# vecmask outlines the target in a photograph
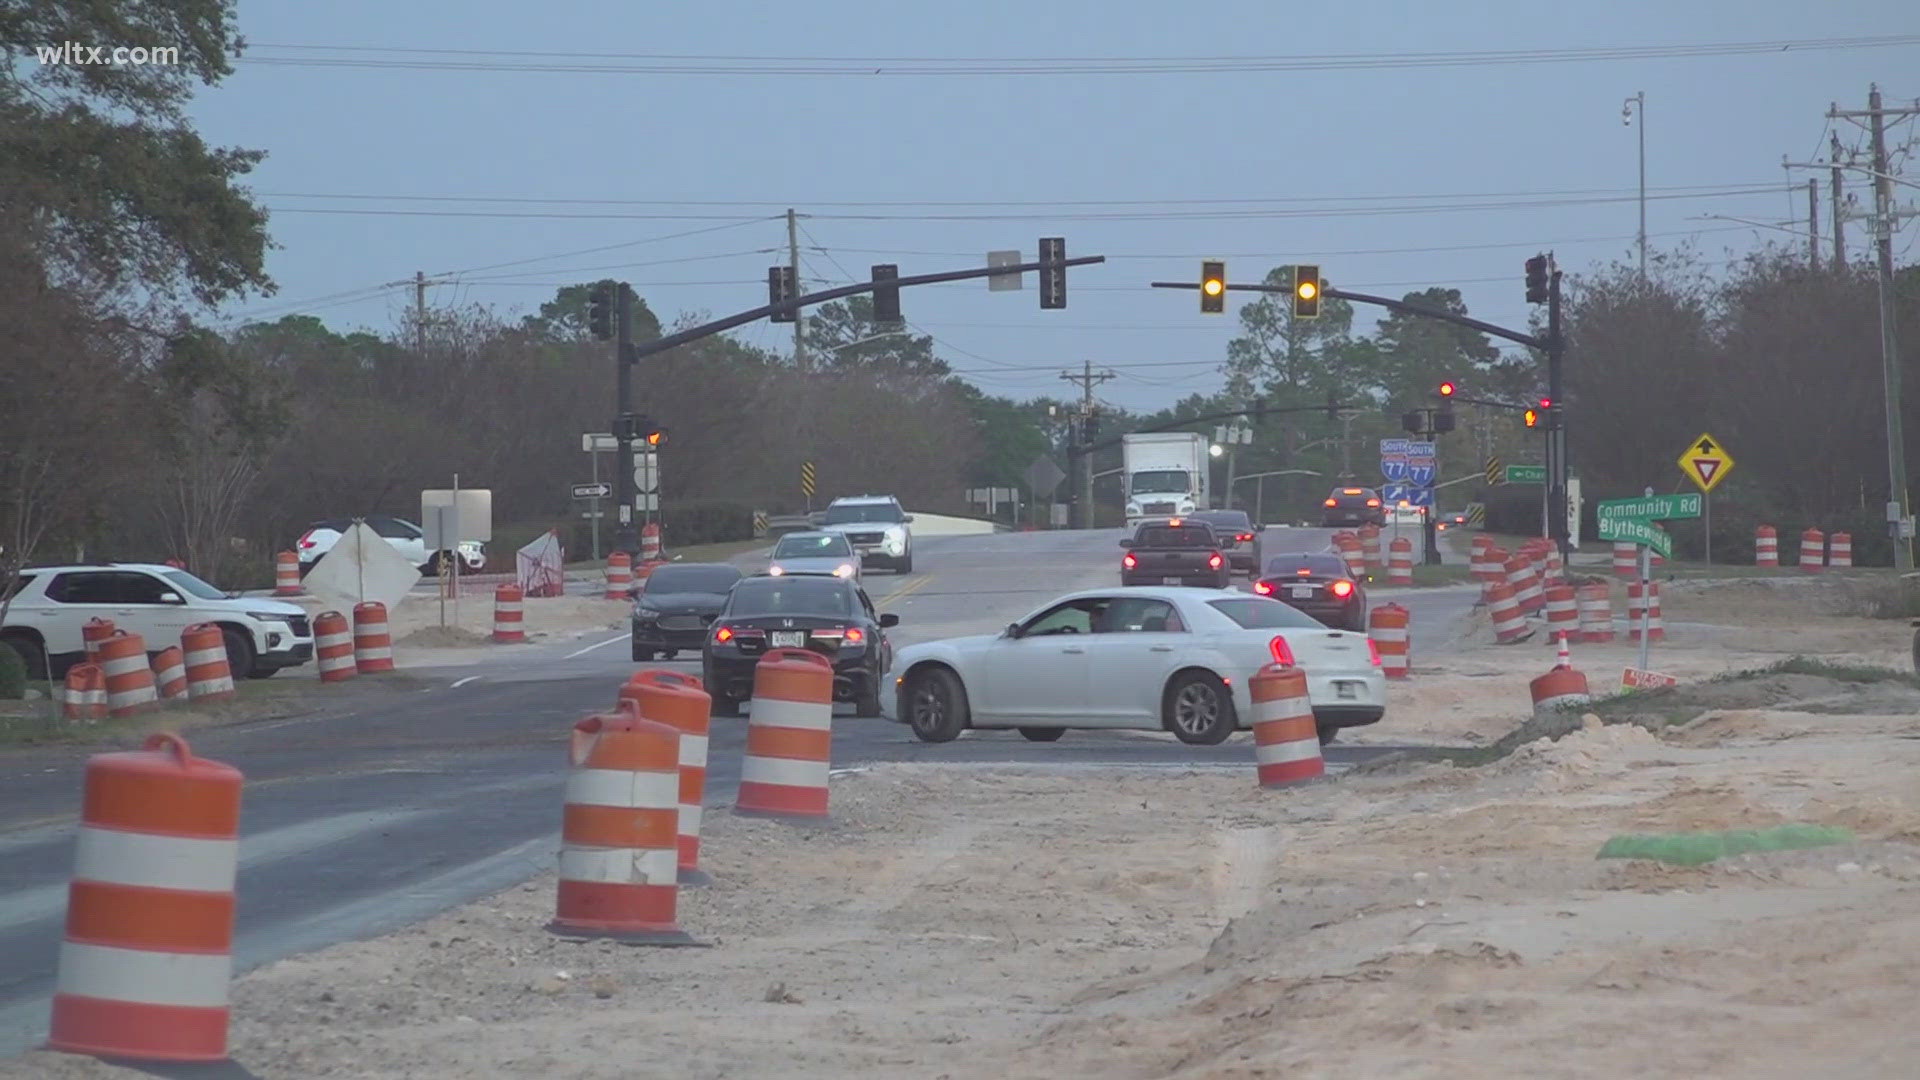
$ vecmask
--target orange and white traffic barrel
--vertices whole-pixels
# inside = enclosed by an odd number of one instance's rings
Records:
[[[1484,601],[1489,610],[1498,643],[1505,644],[1523,640],[1530,632],[1525,616],[1515,599],[1512,587],[1505,582],[1490,582],[1484,586]]]
[[[1779,564],[1777,533],[1774,527],[1764,524],[1756,526],[1754,543],[1755,549],[1755,563],[1756,567],[1777,568]]]
[[[1660,605],[1660,582],[1648,582],[1647,600],[1644,606],[1647,637],[1650,641],[1664,640],[1664,631]],[[1641,582],[1632,582],[1628,587],[1627,623],[1629,640],[1640,641],[1642,631],[1643,597]]]
[[[695,943],[677,924],[677,872],[676,839],[679,792],[678,768],[680,733],[666,724],[641,719],[634,705],[625,701],[614,713],[587,716],[573,727],[570,745],[570,771],[566,785],[556,915],[547,930],[566,937],[610,938],[634,944],[682,945]]]
[[[66,673],[62,695],[63,703],[62,715],[65,720],[80,722],[103,720],[109,716],[105,675],[100,666],[91,662],[83,662],[70,667]]]
[[[1565,569],[1558,545],[1550,540],[1543,545],[1544,567],[1542,575],[1543,581],[1564,581],[1565,575]]]
[[[1799,561],[1799,566],[1802,571],[1811,573],[1823,571],[1824,535],[1821,529],[1810,527],[1802,533]]]
[[[1391,679],[1407,679],[1410,675],[1409,638],[1410,610],[1392,602],[1373,607],[1368,620],[1368,635],[1379,655],[1384,676]]]
[[[110,619],[102,617],[92,617],[82,627],[82,637],[86,660],[90,662],[96,661],[98,648],[100,643],[114,636],[117,631],[115,623]]]
[[[1345,562],[1349,576],[1359,580],[1366,575],[1366,563],[1361,540],[1356,534],[1349,532],[1335,533],[1334,540],[1337,551]]]
[[[353,635],[346,616],[340,612],[332,610],[318,613],[313,622],[318,673],[321,681],[329,683],[343,682],[354,678],[357,673]]]
[[[1843,569],[1852,567],[1851,535],[1846,532],[1835,532],[1828,538],[1827,563],[1830,568]]]
[[[1614,541],[1612,549],[1612,558],[1611,565],[1614,576],[1627,579],[1637,578],[1638,574],[1638,547],[1634,543],[1625,541]]]
[[[182,636],[182,645],[190,698],[195,701],[228,698],[234,695],[235,689],[222,631],[218,625],[203,623],[187,627]]]
[[[1485,550],[1482,563],[1476,575],[1485,583],[1489,583],[1506,580],[1505,563],[1511,554],[1497,545],[1490,544]]]
[[[643,526],[640,535],[640,559],[645,562],[657,562],[662,560],[661,530],[657,523],[650,522]]]
[[[697,676],[663,669],[648,669],[635,673],[618,693],[621,701],[633,700],[643,718],[669,725],[679,731],[678,881],[683,885],[707,885],[712,880],[697,866],[707,763],[711,699]]]
[[[1472,576],[1483,581],[1490,579],[1492,562],[1489,554],[1494,546],[1492,539],[1485,534],[1476,534],[1471,541],[1469,565]]]
[[[1508,559],[1505,565],[1506,582],[1513,591],[1514,599],[1524,614],[1532,614],[1544,607],[1544,596],[1537,576],[1533,570],[1531,559],[1525,553],[1517,553]]]
[[[1390,553],[1388,583],[1394,586],[1412,586],[1413,580],[1412,542],[1406,537],[1395,537],[1388,546]]]
[[[226,1060],[242,773],[227,764],[195,757],[179,736],[166,734],[151,736],[140,751],[99,754],[89,759],[47,1048],[133,1062],[212,1063]]]
[[[1326,771],[1304,671],[1291,665],[1268,664],[1253,675],[1249,686],[1253,710],[1252,725],[1258,781],[1262,788],[1274,788],[1322,777]]]
[[[1372,571],[1385,569],[1380,541],[1381,531],[1377,525],[1370,523],[1361,528],[1359,532],[1359,540],[1362,550],[1365,569]]]
[[[299,572],[298,554],[291,551],[280,551],[276,556],[274,596],[299,596],[304,593]]]
[[[752,816],[821,820],[828,816],[833,702],[833,667],[825,657],[806,649],[769,649],[756,664],[744,759],[734,812]]]
[[[605,571],[605,586],[604,599],[621,600],[629,599],[629,592],[633,583],[632,561],[628,553],[615,551],[609,555]]]
[[[353,642],[355,662],[358,673],[363,674],[390,672],[394,670],[392,644],[386,607],[382,602],[370,601],[356,604],[352,610],[353,624]]]
[[[188,686],[182,650],[177,646],[169,646],[154,655],[151,661],[151,668],[160,699],[165,702],[188,697]]]
[[[1610,586],[1604,583],[1579,586],[1575,589],[1581,640],[1588,643],[1614,642],[1616,635],[1611,604]]]
[[[156,707],[158,699],[153,673],[142,636],[119,631],[114,636],[99,643],[96,661],[105,675],[109,714],[116,718],[129,717]]]
[[[1588,683],[1584,674],[1570,666],[1557,666],[1529,683],[1534,715],[1538,717],[1569,707],[1589,704],[1591,700]]]
[[[524,625],[524,591],[516,584],[509,583],[497,586],[494,596],[494,616],[492,640],[497,643],[520,643],[526,640]]]
[[[1579,634],[1579,613],[1575,589],[1568,585],[1556,583],[1543,589],[1548,642],[1569,640]]]

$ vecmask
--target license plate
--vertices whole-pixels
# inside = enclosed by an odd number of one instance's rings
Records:
[[[1161,585],[1172,586],[1180,584],[1183,579],[1176,577],[1163,577],[1159,579]]]
[[[1312,598],[1315,594],[1316,590],[1314,586],[1291,586],[1291,595],[1297,599],[1307,599]]]
[[[1357,700],[1357,683],[1342,681],[1335,684],[1337,698],[1343,700]]]
[[[771,633],[772,646],[777,648],[784,647],[803,648],[805,644],[807,635],[805,631],[776,631]]]

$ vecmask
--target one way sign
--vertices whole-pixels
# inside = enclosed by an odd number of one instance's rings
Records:
[[[1704,433],[1693,441],[1678,459],[1679,468],[1704,493],[1712,491],[1734,467],[1735,462],[1720,443],[1710,435]]]

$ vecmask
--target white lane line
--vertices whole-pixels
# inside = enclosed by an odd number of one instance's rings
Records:
[[[567,655],[564,659],[570,659],[578,657],[612,644],[630,640],[630,634],[609,639],[576,651]]]
[[[472,675],[460,679],[451,684],[451,689],[456,689],[482,678],[484,676],[478,675]]]

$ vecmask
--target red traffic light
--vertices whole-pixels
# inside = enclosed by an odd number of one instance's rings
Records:
[[[1542,409],[1550,408],[1552,404],[1551,399],[1543,397],[1539,400],[1539,404]]]
[[[1450,397],[1455,393],[1456,385],[1451,381],[1443,381],[1439,387],[1439,394],[1444,397]]]

